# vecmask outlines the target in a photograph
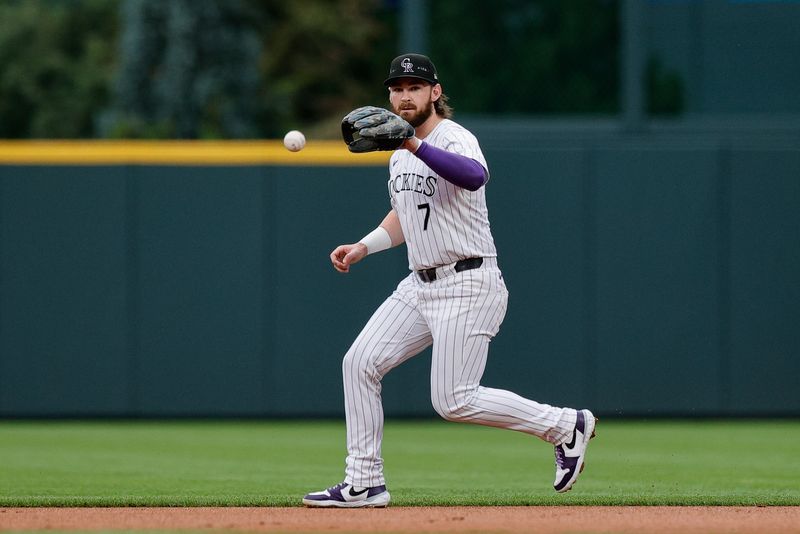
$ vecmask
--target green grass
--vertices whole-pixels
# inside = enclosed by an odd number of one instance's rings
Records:
[[[385,472],[395,505],[800,505],[800,421],[745,422],[735,421],[648,422],[601,421],[588,454],[586,470],[571,493],[557,496],[551,488],[554,471],[552,447],[530,436],[496,429],[436,421],[414,422],[387,421],[384,443]],[[297,506],[304,493],[329,486],[343,479],[345,441],[344,422],[56,422],[0,421],[0,506]]]

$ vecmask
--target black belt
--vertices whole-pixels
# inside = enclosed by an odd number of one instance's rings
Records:
[[[469,258],[457,261],[453,269],[458,272],[479,268],[483,262],[483,258],[479,257],[474,258]],[[437,279],[436,270],[437,268],[423,269],[415,272],[423,282],[429,283]]]

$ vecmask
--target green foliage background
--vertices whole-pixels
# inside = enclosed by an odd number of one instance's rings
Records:
[[[96,132],[94,121],[97,114],[110,100],[113,69],[116,63],[114,45],[119,29],[116,2],[105,0],[86,0],[66,2],[36,0],[4,1],[0,5],[0,138],[54,138],[93,137]]]
[[[367,104],[385,105],[385,92],[380,83],[399,44],[400,0],[169,0],[0,0],[0,138],[243,138],[280,137],[287,129],[300,128],[315,137],[336,137],[341,116],[354,107]],[[618,110],[618,0],[495,0],[444,0],[428,3],[430,54],[440,70],[445,89],[458,112],[498,114],[613,113]],[[651,112],[680,112],[681,80],[652,68],[647,90],[656,96]]]

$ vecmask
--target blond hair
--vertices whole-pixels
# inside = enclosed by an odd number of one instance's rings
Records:
[[[446,94],[442,92],[439,99],[434,102],[434,108],[437,115],[443,118],[448,119],[452,118],[453,114],[453,108],[448,104],[449,99]]]

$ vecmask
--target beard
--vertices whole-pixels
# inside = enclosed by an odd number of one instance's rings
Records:
[[[423,124],[434,112],[434,106],[432,101],[427,107],[415,111],[413,110],[396,110],[397,114],[403,118],[414,127],[416,128]],[[402,111],[410,112],[412,113],[407,116],[403,116]]]

